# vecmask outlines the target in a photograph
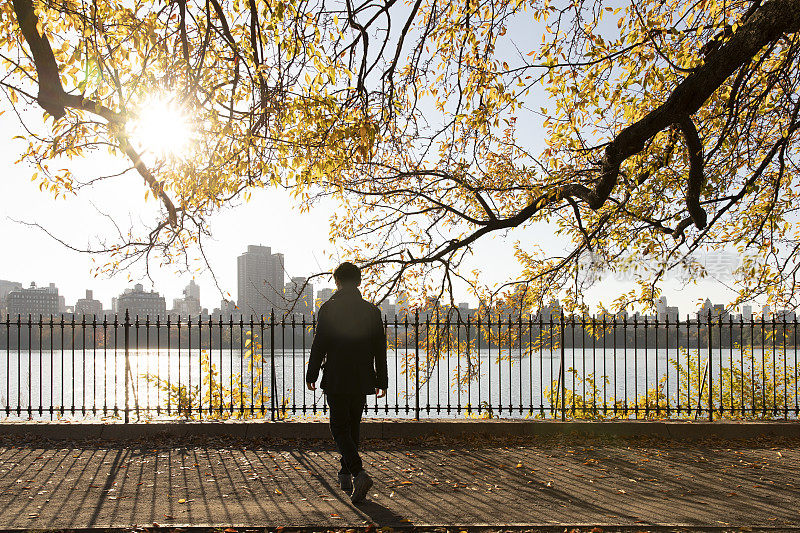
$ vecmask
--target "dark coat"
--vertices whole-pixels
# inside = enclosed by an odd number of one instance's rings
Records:
[[[348,287],[336,291],[330,299],[322,305],[319,311],[316,331],[312,345],[306,379],[306,383],[315,383],[322,367],[323,373],[321,388],[327,393],[375,394],[375,390],[388,388],[386,335],[379,308],[364,300],[356,287]]]

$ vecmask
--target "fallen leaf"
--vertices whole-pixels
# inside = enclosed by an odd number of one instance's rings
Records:
[[[179,505],[180,504],[185,504],[187,500],[182,498],[178,500]]]

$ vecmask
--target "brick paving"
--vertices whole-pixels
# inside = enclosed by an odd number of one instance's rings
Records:
[[[0,441],[0,527],[47,529],[190,525],[196,526],[345,528],[374,524],[380,527],[613,525],[690,526],[800,528],[800,448],[796,439],[771,438],[747,441],[722,441],[694,443],[635,439],[559,438],[510,438],[395,441],[377,440],[364,442],[364,463],[376,482],[365,504],[352,505],[336,484],[337,455],[328,441],[298,441],[174,438],[148,442],[54,441],[6,438]]]

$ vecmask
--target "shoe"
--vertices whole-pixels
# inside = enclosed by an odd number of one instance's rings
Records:
[[[364,501],[367,493],[373,484],[371,477],[363,470],[355,476],[353,481],[354,489],[351,498],[351,503],[358,503]]]
[[[353,492],[353,484],[352,477],[349,473],[345,474],[338,474],[338,479],[341,489],[349,495]]]

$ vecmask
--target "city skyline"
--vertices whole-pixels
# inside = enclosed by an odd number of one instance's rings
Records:
[[[77,300],[74,305],[68,305],[54,281],[40,287],[33,281],[28,287],[17,281],[0,279],[0,312],[12,316],[18,314],[68,314],[85,315],[122,314],[127,311],[133,316],[191,316],[248,315],[241,302],[223,299],[218,308],[203,307],[200,297],[200,288],[193,278],[182,291],[183,297],[172,299],[172,307],[167,308],[167,298],[154,289],[147,291],[141,282],[127,288],[119,295],[111,298],[110,307],[105,307],[101,301],[94,299],[92,289],[85,289],[85,297]],[[332,288],[322,287],[315,291],[314,286],[306,277],[295,276],[287,279],[284,273],[280,296],[276,290],[272,295],[281,299],[277,304],[285,306],[292,301],[294,314],[309,316],[336,291]],[[795,320],[797,314],[791,309],[773,309],[766,303],[754,312],[752,305],[743,305],[727,311],[725,304],[715,304],[707,297],[699,308],[684,315],[688,317],[704,318],[729,315],[744,319],[761,317],[764,321],[773,316],[787,320]],[[650,317],[662,321],[679,321],[683,316],[678,306],[669,306],[667,297],[663,296],[656,303],[654,313],[629,312],[625,309],[610,316],[638,318]],[[402,312],[402,308],[407,307],[407,295],[399,293],[395,297],[384,301],[379,306],[383,314],[389,317]],[[255,254],[265,265],[270,265],[271,248],[259,245],[248,245],[247,250],[236,259],[240,267],[248,254]],[[268,302],[267,294],[258,292],[252,294],[244,292],[245,305],[257,311],[263,306],[255,302],[254,298]],[[560,309],[560,302],[556,299],[539,308],[535,314],[548,317],[556,315]],[[239,268],[239,287],[254,284],[255,280],[246,269]],[[460,311],[473,312],[468,302],[460,302],[457,306]],[[257,271],[270,277],[279,275],[268,268]],[[442,303],[428,297],[428,304],[436,306]],[[265,307],[260,314],[266,316],[273,310]],[[283,254],[278,253],[279,261],[282,266]],[[597,310],[601,317],[606,311]],[[278,282],[276,277],[272,282],[277,286]]]

